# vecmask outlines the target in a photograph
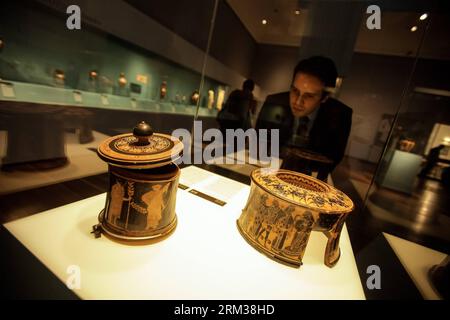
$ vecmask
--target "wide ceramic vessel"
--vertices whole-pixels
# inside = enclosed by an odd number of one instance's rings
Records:
[[[251,188],[249,197],[240,217],[237,221],[237,227],[244,238],[254,247],[271,258],[291,266],[297,267],[301,265],[311,231],[322,231],[328,239],[323,262],[329,267],[334,266],[340,258],[339,239],[346,216],[353,210],[354,206],[350,198],[335,188],[317,179],[294,171],[284,170],[257,169],[251,173]]]

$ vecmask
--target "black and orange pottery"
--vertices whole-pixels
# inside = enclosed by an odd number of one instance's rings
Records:
[[[335,188],[317,179],[297,172],[280,169],[257,169],[251,173],[251,189],[246,205],[237,221],[238,229],[247,242],[260,251],[276,261],[295,267],[300,267],[310,235],[311,231],[322,231],[328,239],[323,262],[329,267],[335,266],[340,257],[339,241],[342,228],[346,217],[353,210],[354,206],[350,198]]]
[[[175,210],[177,188],[180,171],[177,165],[173,162],[181,156],[183,149],[183,145],[180,140],[169,135],[154,133],[150,125],[144,122],[140,122],[131,133],[114,136],[102,142],[97,151],[99,157],[109,164],[109,177],[110,183],[105,206],[99,216],[99,224],[95,225],[93,233],[98,237],[103,233],[117,240],[121,241],[138,243],[142,241],[162,239],[169,235],[176,227],[177,221]]]

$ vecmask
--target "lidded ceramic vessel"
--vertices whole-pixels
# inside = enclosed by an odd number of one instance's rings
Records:
[[[279,262],[296,267],[301,265],[311,231],[322,231],[328,239],[323,262],[329,267],[335,266],[340,257],[339,238],[346,216],[353,210],[354,206],[350,198],[335,188],[315,178],[296,172],[287,170],[257,169],[251,173],[251,188],[249,197],[240,217],[237,221],[237,226],[240,232],[247,242],[263,253]]]
[[[105,206],[99,216],[99,224],[95,225],[93,232],[98,238],[102,232],[117,239],[124,240],[147,240],[161,238],[171,233],[176,226],[177,220],[175,212],[176,195],[180,170],[177,165],[173,162],[181,156],[183,148],[182,142],[176,138],[169,135],[154,133],[150,125],[142,121],[132,130],[134,132],[111,137],[102,142],[97,151],[99,157],[108,163],[110,183]]]
[[[321,154],[315,152],[311,150],[294,147],[290,147],[286,149],[286,154],[283,160],[281,168],[294,171],[303,173],[309,175],[314,171],[318,172],[317,178],[321,180],[326,182],[330,168],[334,162],[331,159]]]

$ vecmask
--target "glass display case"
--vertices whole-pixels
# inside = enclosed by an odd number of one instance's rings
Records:
[[[76,2],[26,0],[4,3],[0,15],[0,212],[2,253],[9,276],[2,294],[7,298],[120,299],[261,299],[265,300],[336,299],[448,299],[448,255],[449,249],[450,85],[449,7],[440,1],[418,2],[313,1],[205,0],[157,1],[127,0]],[[24,274],[35,275],[31,281],[22,281]]]

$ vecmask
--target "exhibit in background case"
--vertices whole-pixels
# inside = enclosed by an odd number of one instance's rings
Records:
[[[177,221],[175,212],[176,194],[180,172],[178,166],[172,162],[179,157],[183,149],[183,144],[176,138],[168,135],[153,133],[152,128],[146,122],[140,122],[131,133],[114,136],[104,141],[99,147],[97,151],[100,158],[109,164],[109,171],[110,185],[107,195],[106,205],[99,215],[99,224],[95,225],[93,233],[98,237],[103,232],[117,239],[124,240],[151,240],[164,237],[170,234],[176,226]]]
[[[166,97],[167,91],[167,83],[166,81],[162,81],[160,88],[160,99],[162,100]]]
[[[339,241],[341,231],[346,217],[353,209],[353,202],[345,194],[331,186],[319,180],[303,174],[287,170],[257,169],[251,173],[251,191],[245,207],[237,223],[238,228],[244,238],[254,247],[277,261],[296,267],[301,265],[310,234],[312,230],[324,232],[328,239],[323,262],[329,267],[335,266],[340,257]]]

